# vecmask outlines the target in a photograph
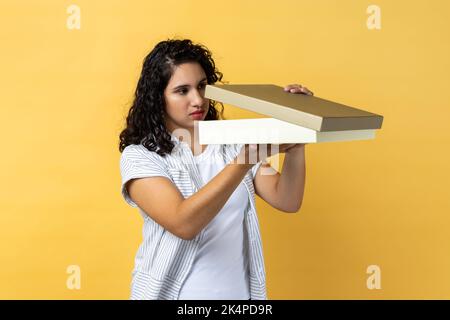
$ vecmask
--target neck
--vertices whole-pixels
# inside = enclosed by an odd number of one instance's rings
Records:
[[[199,154],[203,152],[207,145],[200,145],[199,143],[198,130],[194,130],[194,128],[190,129],[188,129],[179,131],[177,130],[171,131],[172,133],[175,131],[175,136],[181,141],[182,141],[186,142],[189,146],[194,156]]]

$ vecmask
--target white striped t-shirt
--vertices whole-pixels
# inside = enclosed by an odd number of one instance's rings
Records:
[[[204,230],[197,235],[192,241],[184,240],[173,235],[149,217],[142,209],[138,208],[139,212],[143,218],[143,240],[136,254],[131,286],[131,299],[178,299],[180,290],[191,268],[200,244],[204,236]],[[175,146],[171,153],[163,157],[146,149],[143,145],[130,145],[126,147],[121,156],[120,165],[122,180],[122,194],[126,202],[134,207],[138,207],[128,195],[125,184],[132,179],[156,176],[166,177],[174,183],[185,199],[196,192],[205,184],[198,170],[190,147],[173,136],[172,140]],[[255,203],[255,194],[253,180],[260,163],[257,163],[246,175],[241,183],[247,191],[249,200],[245,209],[244,220],[244,251],[248,259],[250,298],[255,299],[266,299],[265,272],[261,238]],[[219,152],[228,163],[235,158],[241,149],[243,145],[220,145]]]

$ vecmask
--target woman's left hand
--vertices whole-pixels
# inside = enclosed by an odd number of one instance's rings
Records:
[[[300,94],[304,94],[312,96],[314,95],[312,91],[311,91],[307,88],[301,85],[297,84],[290,84],[284,87],[285,92]],[[285,150],[282,151],[287,152],[292,151],[303,147],[305,145],[303,144],[288,144],[283,146],[285,148],[280,148]]]
[[[291,84],[286,86],[285,85],[284,90],[285,92],[296,93],[304,94],[313,96],[314,95],[312,91],[311,91],[307,88],[301,85],[297,84]]]

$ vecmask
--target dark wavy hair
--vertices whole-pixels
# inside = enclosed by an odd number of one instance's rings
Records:
[[[164,91],[177,65],[188,62],[198,62],[206,74],[208,84],[213,84],[222,80],[222,73],[217,70],[211,53],[203,44],[195,44],[189,39],[178,40],[174,39],[168,39],[157,44],[144,60],[141,74],[138,82],[133,101],[126,118],[126,127],[120,134],[119,149],[122,153],[126,146],[133,144],[142,144],[150,151],[156,151],[159,155],[164,156],[171,153],[174,144],[171,140],[171,136],[166,127],[164,119],[165,113],[165,106]],[[210,100],[209,107],[205,120],[217,120],[223,117],[223,104]],[[215,108],[216,104],[220,104],[222,108],[220,112]]]

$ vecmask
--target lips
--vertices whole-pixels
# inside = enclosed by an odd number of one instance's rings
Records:
[[[200,111],[196,111],[192,113],[189,114],[191,115],[198,115],[203,114],[204,111],[202,110],[198,110]]]

